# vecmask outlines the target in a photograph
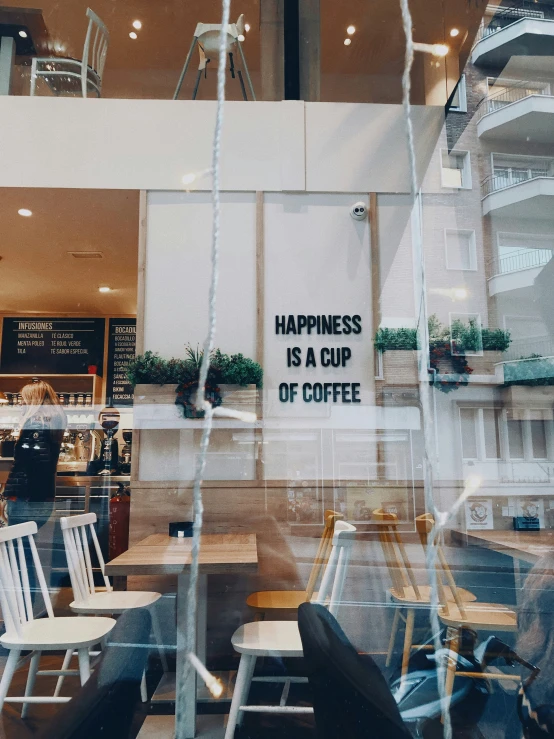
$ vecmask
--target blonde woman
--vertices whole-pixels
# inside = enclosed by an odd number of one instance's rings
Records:
[[[39,530],[35,538],[41,559],[46,571],[50,571],[54,544],[55,522],[53,517],[57,466],[66,423],[66,416],[55,392],[49,384],[39,379],[35,379],[21,389],[22,402],[24,407],[19,437],[16,443],[14,453],[14,464],[8,478],[5,489],[9,526],[29,521],[35,521]],[[30,563],[30,552],[26,550],[30,574],[33,578],[31,585],[34,594],[36,590],[34,579],[34,569]]]

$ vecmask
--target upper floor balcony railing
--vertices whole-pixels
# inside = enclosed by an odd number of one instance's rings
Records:
[[[479,122],[486,115],[500,110],[506,106],[534,95],[547,96],[551,96],[551,88],[550,83],[524,80],[502,85],[500,80],[501,89],[496,92],[491,90],[486,98],[480,102],[477,112],[477,118]]]
[[[554,159],[550,158],[536,157],[520,157],[512,156],[510,162],[505,164],[494,164],[494,172],[482,181],[482,196],[483,198],[492,193],[517,185],[521,183],[539,178],[554,178]]]
[[[534,249],[524,248],[504,256],[500,256],[493,259],[490,264],[491,275],[494,276],[545,266],[553,256],[553,252],[549,249]]]
[[[497,9],[489,23],[482,21],[475,41],[476,43],[500,31],[518,21],[525,18],[540,19],[544,19],[544,12],[536,10],[517,8],[504,8],[496,6]],[[487,10],[492,10],[496,7],[488,5]]]

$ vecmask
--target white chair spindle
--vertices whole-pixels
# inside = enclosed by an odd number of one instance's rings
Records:
[[[80,529],[82,544],[84,550],[86,571],[88,583],[88,591],[90,595],[93,595],[95,591],[94,582],[94,578],[87,535],[86,526],[80,527]]]
[[[95,528],[91,522],[90,527],[91,533],[94,544],[97,557],[103,577],[106,588],[108,592],[112,592],[112,587],[109,579],[105,573],[105,564]]]
[[[26,560],[22,538],[18,538],[17,541],[19,560],[21,564],[21,571],[23,583],[23,591],[27,614],[27,620],[28,622],[32,621],[34,617],[33,613],[31,592],[30,591],[30,584],[26,564]]]
[[[42,567],[33,536],[29,534],[28,538],[37,577],[49,618],[54,618],[53,610],[48,589],[43,572]]]
[[[11,568],[13,582],[19,616],[21,622],[25,624],[27,620],[23,598],[22,585],[13,541],[7,541],[8,555]],[[26,564],[24,560],[21,564],[22,568]]]

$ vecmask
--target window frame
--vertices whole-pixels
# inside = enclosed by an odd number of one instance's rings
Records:
[[[477,271],[477,260],[476,237],[475,229],[464,229],[444,228],[444,239],[445,257],[446,269],[449,271],[454,271],[473,272]],[[468,268],[460,267],[452,267],[449,265],[448,250],[448,242],[447,238],[449,233],[456,234],[470,234],[470,248],[469,261],[470,265]]]
[[[468,150],[440,148],[440,161],[441,187],[450,190],[472,190],[471,160],[471,152]],[[461,172],[461,182],[460,186],[454,186],[445,184],[444,177],[444,172],[446,168],[443,165],[443,156],[446,152],[446,156],[461,156],[463,159],[463,167],[458,170]]]

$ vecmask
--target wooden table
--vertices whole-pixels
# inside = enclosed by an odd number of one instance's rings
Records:
[[[107,575],[177,575],[177,685],[182,681],[185,665],[186,608],[189,570],[191,562],[191,538],[173,538],[163,534],[154,534],[141,541],[106,565]],[[255,572],[258,564],[256,534],[204,534],[201,539],[199,566],[198,601],[195,652],[205,662],[207,623],[207,577],[211,574],[235,574]],[[192,670],[184,698],[178,693],[175,700],[176,722],[183,722],[186,732],[177,739],[193,739],[196,734],[196,704],[197,688],[196,673]]]
[[[501,553],[506,554],[516,559],[520,559],[533,564],[542,557],[554,551],[554,530],[526,531],[502,530],[482,530],[464,531],[453,529],[451,533],[453,542],[464,545],[475,545]]]
[[[15,62],[15,56],[33,56],[47,52],[48,38],[49,38],[41,10],[28,8],[22,8],[0,7],[0,95],[9,95],[11,91],[11,83],[12,73]]]

